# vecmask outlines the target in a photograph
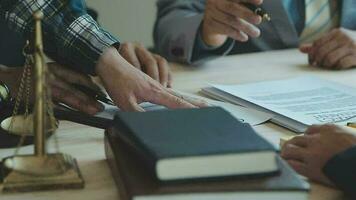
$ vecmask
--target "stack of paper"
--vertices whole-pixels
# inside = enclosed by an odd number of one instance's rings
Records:
[[[243,85],[211,85],[213,87],[205,88],[201,91],[206,95],[221,100],[270,113],[274,115],[272,122],[276,123],[297,132],[304,132],[309,125],[316,124],[332,123],[345,125],[356,117],[356,89],[337,83],[320,79],[315,77],[308,76],[291,79],[256,83]]]

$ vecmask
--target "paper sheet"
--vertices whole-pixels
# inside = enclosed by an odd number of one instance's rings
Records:
[[[221,107],[232,114],[232,115],[240,121],[245,122],[243,123],[248,123],[253,126],[261,124],[271,119],[272,115],[267,113],[255,110],[250,109],[228,103],[217,101],[212,100],[189,94],[181,92],[178,92],[181,94],[186,97],[196,98],[199,99],[203,99],[213,106],[216,106]],[[120,110],[115,106],[105,105],[105,110],[102,112],[97,114],[96,116],[108,119],[113,119],[115,113]],[[153,111],[155,110],[166,109],[165,107],[149,103],[142,103],[141,106],[147,111]]]
[[[215,106],[221,107],[232,114],[235,118],[242,122],[247,123],[248,123],[253,126],[258,125],[264,123],[272,118],[272,115],[267,113],[239,106],[228,103],[218,101],[214,101],[210,100],[210,104],[214,105]]]
[[[308,77],[300,77],[292,79],[257,83],[244,85],[213,85],[215,88],[252,103],[265,108],[271,111],[301,122],[307,125],[329,123],[334,123],[344,125],[349,121],[353,121],[356,116],[356,89],[329,81],[324,80],[314,77],[306,76]]]

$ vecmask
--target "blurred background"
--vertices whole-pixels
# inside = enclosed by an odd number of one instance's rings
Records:
[[[99,17],[99,22],[103,27],[111,32],[116,36],[122,41],[139,41],[147,47],[153,47],[153,36],[152,38],[153,27],[156,15],[156,0],[86,0],[88,6],[98,11]]]

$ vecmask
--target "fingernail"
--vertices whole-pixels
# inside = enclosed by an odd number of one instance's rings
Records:
[[[248,37],[248,36],[244,34],[240,34],[243,36],[240,37],[240,41],[243,42],[247,42],[249,38]]]
[[[260,36],[261,33],[259,29],[255,27],[254,26],[253,30],[254,28],[252,37],[256,37],[255,38]]]
[[[261,24],[263,19],[262,18],[261,16],[257,16],[256,20],[256,24]]]
[[[252,16],[250,20],[252,21],[252,23],[257,25],[261,23],[262,23],[262,17],[260,16]]]

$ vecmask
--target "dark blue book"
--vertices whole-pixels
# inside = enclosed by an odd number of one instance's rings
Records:
[[[220,179],[212,181],[201,180],[185,182],[164,182],[157,180],[153,174],[146,168],[142,166],[142,161],[136,155],[132,149],[117,136],[117,131],[109,127],[106,132],[104,141],[106,157],[114,179],[118,188],[118,192],[120,196],[120,200],[168,200],[172,199],[177,200],[222,200],[226,199],[231,200],[290,200],[305,200],[309,199],[309,184],[302,178],[284,161],[278,157],[276,158],[280,171],[277,175],[271,176],[257,176],[237,177],[225,179]]]
[[[278,172],[278,166],[276,160],[276,152],[272,145],[258,135],[250,125],[240,122],[229,113],[221,108],[215,107],[198,109],[164,110],[141,113],[137,112],[118,112],[115,117],[114,122],[114,127],[115,131],[122,140],[131,147],[139,158],[143,161],[142,165],[151,169],[159,180],[164,181],[210,178],[245,175],[260,175]]]

